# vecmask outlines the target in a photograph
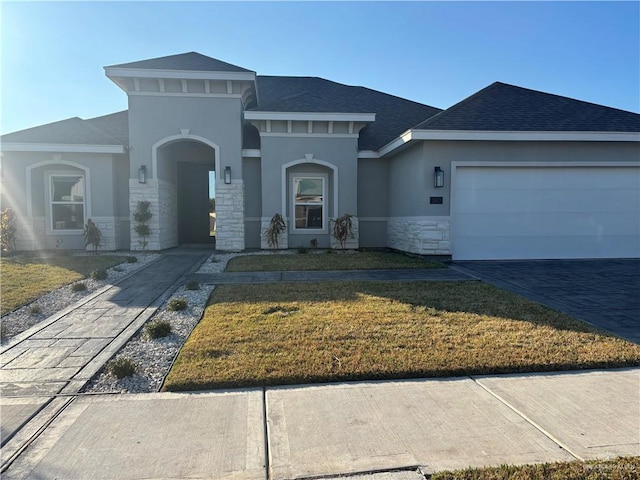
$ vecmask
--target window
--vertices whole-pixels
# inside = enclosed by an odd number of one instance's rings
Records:
[[[294,230],[321,230],[325,229],[325,217],[326,181],[325,177],[313,176],[297,176],[293,178],[293,204],[295,217]]]
[[[50,175],[50,182],[51,212],[51,226],[52,230],[83,230],[84,226],[84,215],[85,211],[84,196],[84,177],[79,175]]]

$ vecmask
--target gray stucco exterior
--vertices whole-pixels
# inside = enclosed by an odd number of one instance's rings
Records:
[[[11,206],[18,216],[19,249],[84,248],[82,226],[90,217],[103,232],[102,250],[142,249],[141,239],[135,234],[133,214],[140,201],[149,201],[152,214],[147,249],[162,250],[186,243],[210,243],[208,198],[210,174],[215,191],[215,247],[222,252],[271,247],[263,235],[274,213],[282,214],[288,226],[278,248],[309,247],[313,239],[321,249],[339,247],[331,234],[332,219],[347,213],[353,216],[354,233],[346,248],[389,248],[425,255],[452,255],[452,210],[458,169],[471,165],[494,166],[629,165],[640,171],[640,115],[498,83],[492,85],[445,111],[363,88],[306,77],[259,77],[254,72],[193,53],[105,67],[106,75],[128,95],[128,111],[85,120],[75,118],[2,136],[2,207]],[[444,172],[444,185],[436,187],[433,174],[437,166]],[[52,193],[53,181],[66,190],[75,181],[74,192]],[[54,210],[66,216],[56,222]]]

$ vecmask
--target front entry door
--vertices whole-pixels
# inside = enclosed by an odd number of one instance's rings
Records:
[[[183,162],[178,162],[177,174],[178,202],[178,239],[180,244],[201,244],[214,242],[210,235],[209,196],[209,176],[210,166],[206,164]]]

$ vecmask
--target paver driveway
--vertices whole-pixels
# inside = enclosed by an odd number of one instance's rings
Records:
[[[578,319],[592,324],[636,343],[640,343],[640,259],[591,259],[587,260],[541,260],[519,261],[460,261],[454,262],[453,268],[457,268],[498,287],[521,295]]]

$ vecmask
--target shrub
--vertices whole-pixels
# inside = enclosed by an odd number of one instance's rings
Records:
[[[122,272],[123,270],[123,268],[118,266],[114,266],[116,267],[113,267],[113,270],[117,272]]]
[[[86,284],[83,282],[78,282],[73,284],[72,284],[71,288],[73,292],[75,292],[86,291],[87,289]]]
[[[353,229],[352,219],[352,215],[346,213],[343,215],[335,219],[330,219],[330,223],[333,223],[332,235],[340,244],[342,250],[344,250],[346,245],[347,238],[354,238]]]
[[[31,305],[29,310],[31,314],[40,314],[42,311],[40,305],[36,303],[35,303]]]
[[[137,222],[133,229],[140,238],[139,243],[142,249],[146,250],[148,244],[147,239],[151,232],[150,228],[147,222],[152,218],[152,214],[150,210],[150,201],[138,201],[136,209],[133,214],[134,221]]]
[[[219,259],[214,256],[212,256],[210,260],[210,263],[219,263],[220,261]]]
[[[1,211],[0,220],[0,241],[1,251],[9,253],[16,250],[16,239],[17,235],[16,216],[14,211],[10,208],[6,208]]]
[[[91,219],[88,219],[84,232],[85,243],[85,247],[91,245],[95,254],[97,254],[97,251],[101,243],[101,235],[102,235],[100,230]]]
[[[192,280],[188,282],[185,287],[188,290],[199,290],[200,288],[200,286],[199,282],[195,280]]]
[[[94,280],[106,280],[108,276],[107,270],[103,269],[96,269],[91,272],[91,278]]]
[[[286,224],[283,218],[279,213],[275,213],[271,220],[268,228],[264,231],[263,235],[267,242],[270,248],[278,248],[279,240],[280,235],[286,230]]]
[[[137,257],[133,256],[127,256],[126,259],[127,263],[136,263],[138,261]]]
[[[297,253],[300,254],[306,254],[310,251],[305,246],[301,246],[297,248]]]
[[[156,320],[147,324],[145,328],[146,333],[149,338],[154,339],[162,338],[168,336],[172,330],[170,322],[163,320]]]
[[[168,310],[173,311],[179,311],[183,310],[187,308],[187,300],[183,298],[174,298],[169,301],[167,306]]]
[[[115,376],[119,379],[131,376],[136,373],[136,366],[130,358],[126,357],[119,357],[109,363],[107,369],[109,373]]]

